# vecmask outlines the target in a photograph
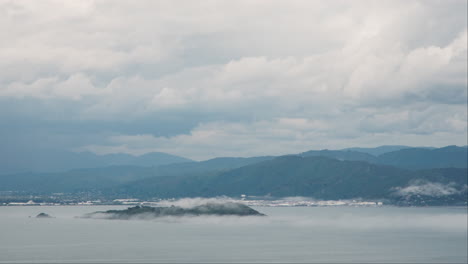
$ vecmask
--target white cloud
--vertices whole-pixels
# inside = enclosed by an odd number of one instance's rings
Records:
[[[441,146],[449,145],[458,135],[459,140],[464,140],[463,134],[457,134],[443,130],[439,132],[422,134],[394,132],[368,133],[357,132],[356,124],[353,124],[352,120],[343,120],[347,117],[338,121],[318,120],[312,120],[300,118],[280,118],[269,121],[254,121],[249,123],[219,122],[203,123],[192,129],[190,133],[171,136],[156,136],[149,134],[115,135],[108,138],[107,142],[100,144],[87,145],[76,150],[81,151],[89,151],[100,154],[119,153],[128,153],[139,155],[150,152],[164,152],[182,156],[197,160],[203,160],[220,156],[242,156],[279,155],[299,153],[312,149],[336,149],[349,147],[357,145],[364,146],[403,144],[417,146],[425,146],[430,138],[432,145]],[[342,125],[337,125],[340,121]]]
[[[153,151],[158,151],[191,157],[197,159],[205,159],[217,156],[244,156],[284,154],[285,151],[298,152],[307,150],[310,145],[314,143],[314,137],[321,134],[326,124],[322,121],[283,118],[273,121],[260,121],[247,124],[219,122],[201,124],[195,128],[188,134],[182,134],[169,137],[157,137],[148,134],[136,135],[123,135],[110,137],[107,145],[92,145],[83,147],[79,150],[86,150],[102,154],[121,152],[140,154]]]
[[[57,77],[45,78],[39,79],[31,83],[14,82],[5,87],[5,89],[0,89],[0,96],[7,96],[23,98],[24,97],[35,97],[44,99],[49,98],[65,98],[75,100],[80,100],[84,96],[101,96],[109,93],[108,90],[95,87],[87,76],[79,73],[70,76],[66,79],[61,79]]]
[[[400,187],[395,189],[397,195],[402,196],[411,196],[420,195],[436,197],[448,196],[461,193],[466,190],[467,186],[463,186],[462,189],[458,189],[455,183],[446,184],[427,182],[419,182],[421,183],[416,183],[403,188]]]
[[[73,100],[75,109],[69,119],[84,122],[119,122],[125,127],[129,121],[153,122],[154,117],[181,120],[179,126],[194,120],[191,132],[177,131],[165,138],[156,136],[159,132],[157,128],[150,132],[157,142],[146,148],[111,141],[106,151],[141,152],[163,146],[163,150],[200,158],[212,155],[243,155],[269,152],[284,153],[296,148],[323,145],[335,146],[366,145],[385,139],[386,143],[403,144],[419,134],[418,145],[466,144],[467,50],[466,2],[460,1],[304,1],[202,1],[140,1],[102,1],[69,2],[55,1],[0,1],[0,100],[14,100],[35,98],[49,105],[63,104],[63,100]],[[182,153],[190,148],[207,149],[202,153]],[[90,142],[99,151],[103,152],[104,142]],[[103,131],[110,136],[120,132]],[[236,145],[228,146],[234,137]],[[139,134],[150,134],[147,129]],[[185,148],[176,144],[189,144]],[[255,152],[247,149],[256,146]],[[222,146],[224,150],[214,151]]]

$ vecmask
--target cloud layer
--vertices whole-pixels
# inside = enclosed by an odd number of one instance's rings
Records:
[[[403,188],[399,187],[395,189],[397,195],[405,197],[414,196],[420,196],[420,195],[424,196],[439,197],[460,194],[467,190],[467,185],[460,187],[462,188],[457,188],[457,185],[454,183],[445,184],[428,182],[418,182]]]
[[[88,150],[98,153],[124,152],[138,154],[153,151],[162,151],[198,159],[224,155],[238,156],[298,152],[313,148],[327,148],[389,144],[432,145],[466,144],[467,52],[466,1],[460,1],[288,1],[237,1],[233,2],[149,1],[145,2],[85,1],[64,3],[60,1],[1,1],[0,6],[0,71],[0,119],[5,125],[0,131],[1,140],[10,145],[20,141],[22,146],[10,148],[25,150],[43,147],[35,141],[48,137],[47,147],[72,150]]]

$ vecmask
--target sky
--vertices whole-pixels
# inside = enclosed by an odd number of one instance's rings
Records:
[[[156,151],[202,160],[219,156],[249,156],[297,153],[313,149],[332,149],[386,145],[431,146],[467,145],[467,0],[416,1],[412,0],[354,1],[276,1],[272,0],[224,1],[213,0],[193,1],[170,0],[166,1],[6,1],[0,1],[0,155],[17,155],[50,151],[89,151],[97,154],[126,153],[137,155]]]

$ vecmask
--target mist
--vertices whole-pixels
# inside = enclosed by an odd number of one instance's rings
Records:
[[[146,214],[130,217],[130,221],[148,221],[157,224],[174,224],[204,226],[249,227],[247,226],[282,228],[286,227],[297,228],[325,229],[330,230],[337,229],[345,231],[395,230],[439,230],[445,232],[467,232],[467,226],[468,216],[466,207],[453,207],[450,212],[439,212],[436,207],[432,208],[402,208],[390,206],[372,207],[331,206],[315,207],[274,207],[252,206],[252,208],[266,215],[266,217],[250,216],[217,216],[213,215],[191,216],[172,216],[154,217],[154,215]],[[207,198],[198,197],[173,200],[163,200],[158,202],[158,206],[168,207],[173,205],[185,208],[190,208],[209,203],[233,203],[242,201],[227,197]],[[129,220],[107,220],[105,215],[96,214],[93,218],[102,221],[127,221]],[[304,197],[288,197],[283,200],[303,201]],[[90,206],[88,212],[99,211]],[[312,198],[308,198],[309,201],[317,201]],[[304,215],[305,211],[312,213]],[[107,207],[106,209],[115,209]]]
[[[200,263],[219,263],[228,258],[233,262],[273,262],[278,259],[283,263],[298,259],[303,262],[311,260],[321,263],[333,260],[337,263],[352,260],[371,263],[407,262],[411,259],[422,263],[437,262],[449,262],[462,263],[466,258],[467,211],[466,207],[367,207],[332,206],[326,207],[252,207],[268,216],[260,217],[215,216],[143,218],[127,220],[90,219],[74,218],[91,212],[127,208],[123,206],[9,206],[0,208],[3,226],[13,227],[4,229],[0,241],[0,255],[5,260],[32,260],[50,263],[52,258],[72,262],[94,262],[109,260],[108,256],[114,256],[124,263],[151,263],[160,262],[187,263],[194,260]],[[47,219],[27,218],[42,212],[48,213],[56,218]],[[183,199],[179,204],[201,203],[204,199]],[[440,261],[435,261],[438,256],[449,256]]]
[[[459,194],[467,190],[467,185],[461,186],[457,186],[457,184],[452,182],[447,184],[419,181],[421,182],[416,182],[406,187],[399,187],[395,188],[396,194],[400,196],[425,195],[426,196],[439,197],[452,195]]]

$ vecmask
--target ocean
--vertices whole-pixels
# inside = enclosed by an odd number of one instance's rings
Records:
[[[152,220],[125,220],[81,219],[75,217],[96,211],[127,208],[122,206],[2,206],[0,210],[0,263],[467,263],[467,207],[432,207],[418,208],[382,207],[254,207],[267,217],[221,217],[215,216],[203,217],[164,218]],[[40,219],[34,217],[42,211],[56,218]]]

